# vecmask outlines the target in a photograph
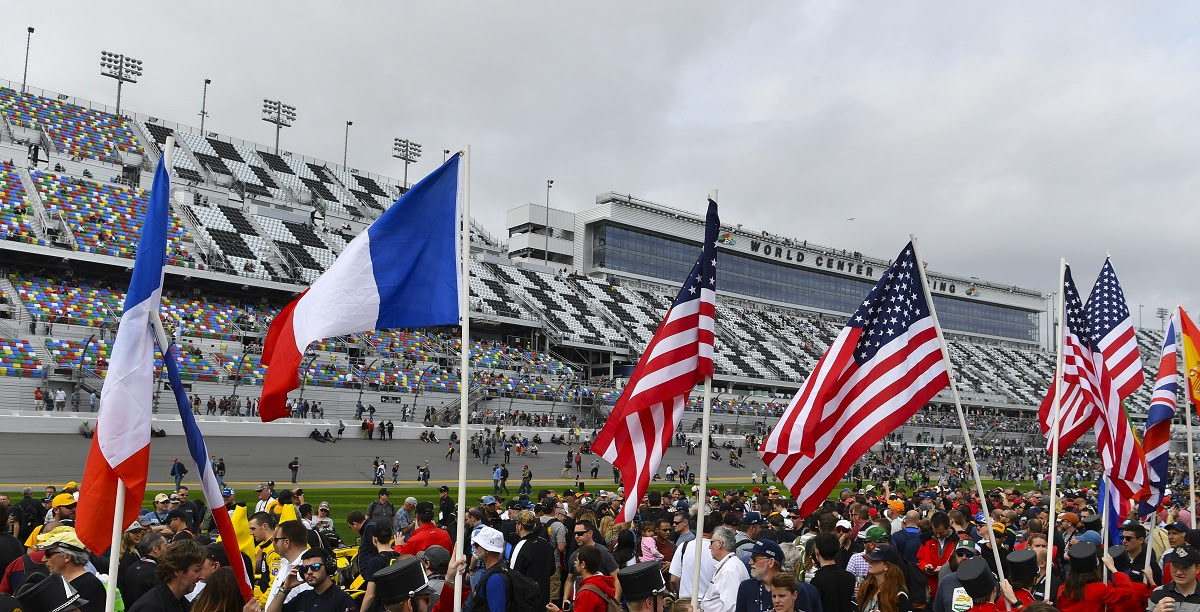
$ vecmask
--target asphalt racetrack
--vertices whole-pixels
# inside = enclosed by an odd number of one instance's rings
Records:
[[[347,437],[337,443],[319,443],[307,438],[245,437],[206,437],[209,453],[225,460],[227,468],[225,481],[231,487],[243,489],[271,479],[280,485],[291,482],[287,464],[295,457],[300,457],[299,486],[370,486],[373,459],[377,456],[388,462],[387,481],[391,481],[390,468],[394,461],[400,461],[400,483],[416,483],[417,466],[428,460],[431,468],[430,486],[457,483],[458,451],[453,462],[445,459],[448,441],[428,444],[419,440],[365,440]],[[91,441],[77,434],[20,434],[0,433],[0,486],[10,490],[23,486],[63,485],[70,481],[81,481]],[[563,487],[573,482],[576,474],[573,465],[568,478],[561,478],[567,446],[540,443],[538,458],[513,454],[509,463],[510,483],[519,483],[522,465],[529,464],[534,474],[533,486]],[[183,483],[191,486],[198,481],[196,471],[188,459],[186,441],[181,435],[152,439],[148,488],[157,489],[174,486],[169,474],[173,458],[179,457],[190,470]],[[721,449],[723,459],[709,461],[709,477],[715,481],[749,481],[751,470],[764,467],[752,450],[744,447],[742,461],[747,467],[740,469],[729,466],[727,449]],[[595,455],[584,454],[581,476],[588,481],[588,488],[605,488],[613,483],[612,467],[601,458],[598,479],[590,480],[590,471]],[[497,453],[486,466],[468,456],[467,478],[475,484],[491,483],[492,465],[505,462],[503,453]],[[700,450],[689,456],[684,448],[668,448],[660,475],[668,462],[677,469],[685,460],[694,473],[700,470]]]

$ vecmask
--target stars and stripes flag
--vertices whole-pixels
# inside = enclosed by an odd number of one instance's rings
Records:
[[[949,378],[913,246],[909,243],[867,296],[828,350],[757,452],[767,466],[785,483],[800,507],[800,515],[807,516],[823,502],[852,464],[876,443],[907,420],[929,400],[949,384]]]
[[[1088,341],[1089,334],[1084,313],[1084,303],[1075,285],[1069,264],[1064,269],[1063,304],[1063,330],[1060,339],[1063,355],[1062,378],[1066,383],[1063,388],[1059,412],[1059,455],[1063,453],[1095,424],[1096,415],[1092,408],[1100,404],[1099,390],[1092,387],[1091,378],[1082,374],[1091,364],[1091,352]],[[1053,414],[1052,410],[1057,381],[1052,379],[1050,387],[1039,408],[1039,413],[1042,431],[1047,437],[1047,451],[1053,450],[1053,440],[1051,434]]]
[[[1092,370],[1100,380],[1103,401],[1095,427],[1095,431],[1104,468],[1116,490],[1126,499],[1139,499],[1144,495],[1148,478],[1144,451],[1130,423],[1122,401],[1141,386],[1145,380],[1140,353],[1129,309],[1111,261],[1106,259],[1085,308],[1094,365]]]
[[[717,203],[709,199],[704,242],[700,255],[666,316],[646,348],[603,429],[597,434],[594,447],[599,455],[619,469],[626,492],[625,502],[615,519],[619,523],[632,520],[682,416],[690,394],[696,386],[713,373],[716,296],[716,246],[719,226]]]
[[[1174,315],[1165,333],[1155,388],[1147,415],[1143,443],[1148,471],[1148,496],[1139,504],[1139,515],[1144,518],[1157,511],[1164,497],[1168,473],[1171,422],[1175,416],[1179,379],[1177,360],[1176,331],[1176,320]]]

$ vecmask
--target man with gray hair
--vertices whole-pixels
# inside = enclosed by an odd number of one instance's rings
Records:
[[[393,527],[393,533],[397,537],[409,535],[415,526],[412,519],[412,513],[418,501],[415,497],[410,496],[405,499],[402,505],[396,512],[392,527]]]
[[[718,561],[711,582],[700,602],[701,612],[731,612],[735,609],[738,589],[743,581],[750,578],[745,564],[741,562],[736,554],[736,535],[734,530],[727,526],[720,526],[713,531],[710,547],[713,558]]]

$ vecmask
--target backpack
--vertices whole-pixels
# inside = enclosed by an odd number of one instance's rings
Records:
[[[12,506],[19,526],[18,532],[22,541],[28,538],[33,531],[44,524],[44,513],[27,504],[20,503]]]
[[[902,560],[901,568],[905,577],[907,594],[910,601],[914,606],[924,606],[929,603],[929,585],[928,578],[917,565],[906,560]]]
[[[501,574],[507,579],[508,585],[506,603],[506,609],[525,610],[544,610],[549,602],[542,599],[540,585],[532,579],[517,572],[510,571],[504,562],[499,562],[490,569],[486,571],[472,597],[472,610],[488,610],[486,591],[487,582],[493,574]]]
[[[601,590],[592,585],[587,585],[580,588],[580,591],[589,591],[599,595],[606,604],[606,612],[622,612],[623,610],[620,604]]]

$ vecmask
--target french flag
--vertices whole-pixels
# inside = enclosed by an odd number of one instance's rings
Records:
[[[379,329],[458,324],[461,275],[459,251],[460,228],[459,193],[461,154],[457,154],[409,190],[375,222],[350,242],[330,268],[273,320],[265,340],[262,363],[268,366],[258,412],[265,423],[289,415],[285,405],[288,392],[299,387],[299,365],[309,344],[320,339]]]
[[[204,439],[193,414],[179,374],[175,349],[172,345],[164,354],[163,362],[176,400],[191,458],[193,459],[205,498],[221,537],[221,541],[244,601],[249,601],[253,596],[253,591],[240,549],[238,536],[231,518],[225,507],[221,488],[213,471]]]
[[[169,213],[170,178],[161,160],[156,171],[139,242],[130,285],[109,361],[108,373],[102,388],[96,426],[84,472],[76,522],[77,536],[97,556],[110,548],[112,540],[117,486],[123,481],[126,493],[120,524],[127,525],[136,519],[142,504],[148,477],[153,389],[155,373],[154,358],[155,344],[152,318],[158,315],[163,284]]]

